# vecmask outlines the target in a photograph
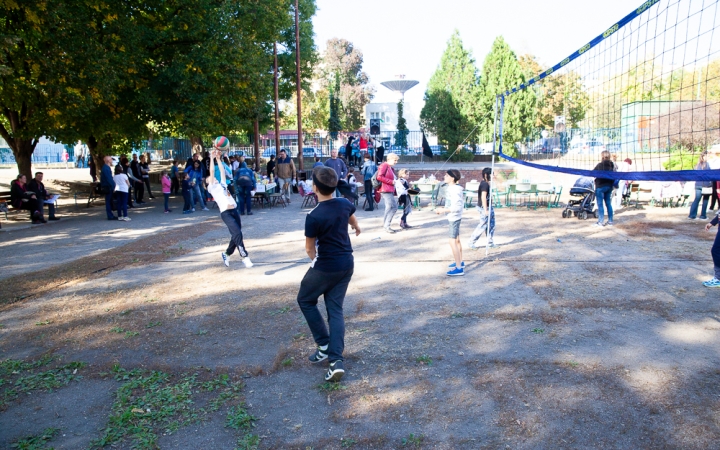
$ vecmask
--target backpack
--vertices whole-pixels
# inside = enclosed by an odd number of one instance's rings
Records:
[[[377,189],[381,187],[382,183],[377,179],[377,176],[379,172],[379,168],[372,176],[371,178],[371,182],[373,189]]]

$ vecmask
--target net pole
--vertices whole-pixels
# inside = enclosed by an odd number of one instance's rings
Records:
[[[491,168],[490,187],[487,202],[488,200],[488,221],[486,225],[486,243],[485,256],[487,257],[489,253],[489,240],[490,226],[492,214],[492,196],[494,185],[494,169],[497,139],[497,134],[498,126],[497,128],[498,116],[498,102],[500,96],[496,96],[496,100],[494,109],[493,134],[493,151],[491,161]]]

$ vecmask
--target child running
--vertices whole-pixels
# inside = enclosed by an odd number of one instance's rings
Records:
[[[219,170],[220,176],[220,180],[215,179],[215,160],[218,164],[222,164],[221,152],[216,149],[211,153],[208,182],[208,190],[221,212],[221,217],[231,234],[231,239],[226,251],[221,254],[224,263],[228,268],[230,264],[229,258],[234,252],[236,248],[238,249],[241,259],[246,268],[252,267],[253,265],[244,246],[243,239],[241,221],[237,210],[235,201],[227,188],[226,175],[224,170]]]
[[[449,242],[453,256],[455,261],[448,266],[451,270],[446,273],[449,276],[464,276],[464,263],[462,260],[462,248],[459,236],[459,231],[464,204],[463,189],[457,182],[461,179],[461,173],[456,169],[449,169],[444,176],[444,181],[448,186],[446,192],[446,207],[436,209],[436,214],[447,213],[447,217],[449,224]]]
[[[313,182],[318,199],[318,205],[306,215],[305,228],[305,249],[311,260],[311,264],[301,283],[297,301],[313,336],[318,349],[308,359],[314,363],[329,359],[329,367],[324,380],[336,382],[342,378],[345,372],[343,364],[344,336],[345,330],[344,321],[343,304],[348,286],[353,274],[354,266],[353,252],[348,231],[348,225],[359,235],[361,231],[354,213],[356,209],[354,205],[346,199],[333,197],[339,180],[337,174],[331,167],[318,167],[313,170]],[[327,312],[329,331],[317,307],[318,299],[322,294]]]
[[[485,167],[482,172],[482,180],[479,187],[478,194],[478,203],[477,208],[480,213],[480,222],[471,235],[469,246],[473,251],[481,248],[476,245],[483,233],[487,232],[488,240],[488,246],[491,248],[495,247],[494,241],[495,217],[490,195],[490,181],[493,176],[491,168]],[[489,223],[489,231],[488,228],[488,221]]]

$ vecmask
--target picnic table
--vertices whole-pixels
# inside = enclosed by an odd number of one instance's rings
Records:
[[[87,196],[87,200],[86,207],[90,207],[93,201],[104,197],[97,192],[97,189],[100,183],[98,182],[65,181],[56,180],[55,183],[62,185],[69,188],[77,206],[78,202],[78,197],[82,197]]]

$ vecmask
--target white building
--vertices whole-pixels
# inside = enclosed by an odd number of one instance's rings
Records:
[[[366,128],[369,128],[370,119],[381,119],[381,132],[392,131],[397,130],[397,103],[370,103],[365,106],[365,116]],[[413,111],[409,103],[404,103],[403,115],[406,121],[407,129],[411,131],[420,131],[419,119],[419,115]]]

